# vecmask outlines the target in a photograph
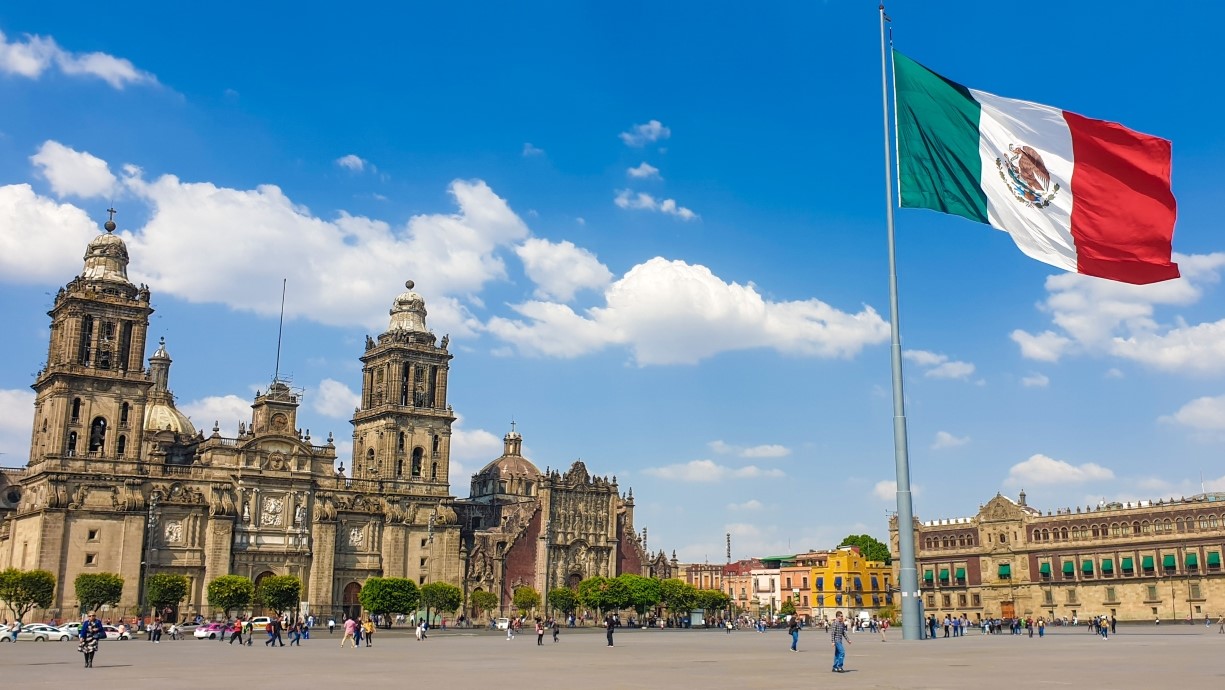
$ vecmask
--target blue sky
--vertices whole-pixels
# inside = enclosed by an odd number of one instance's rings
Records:
[[[130,275],[154,291],[151,343],[164,336],[174,361],[170,384],[195,424],[231,435],[273,373],[281,279],[289,280],[282,370],[305,392],[300,421],[317,439],[334,432],[347,466],[363,339],[386,328],[388,307],[409,278],[427,300],[431,329],[451,335],[450,401],[460,417],[453,442],[452,493],[467,496],[467,476],[495,457],[514,418],[529,457],[543,469],[581,460],[633,490],[652,549],[676,550],[682,560],[721,560],[729,531],[735,558],[831,547],[849,532],[885,537],[894,495],[878,40],[876,3],[530,3],[398,3],[360,8],[216,2],[204,12],[135,3],[12,3],[0,12],[0,304],[10,322],[0,372],[0,464],[21,465],[28,454],[33,376],[45,357],[50,296],[80,270],[82,253],[113,202],[132,257]],[[894,2],[889,6],[900,51],[975,89],[1057,106],[1172,139],[1179,218],[1174,243],[1184,278],[1143,288],[1062,273],[1021,256],[1004,233],[929,211],[898,212],[898,249],[912,473],[920,519],[965,516],[1000,490],[1045,509],[1117,499],[1174,497],[1225,486],[1225,309],[1219,185],[1225,140],[1216,121],[1223,99],[1207,45],[1186,36],[1225,17],[1217,4],[1077,3],[1033,17],[1001,4]]]

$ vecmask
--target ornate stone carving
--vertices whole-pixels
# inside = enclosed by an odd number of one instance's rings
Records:
[[[282,497],[269,496],[264,498],[260,521],[261,526],[281,526],[285,507],[285,499]]]
[[[347,534],[347,540],[348,544],[351,548],[358,549],[362,548],[364,541],[364,533],[360,527],[351,527]]]
[[[183,526],[181,521],[176,520],[168,521],[165,527],[164,534],[165,542],[169,544],[180,544],[183,540]]]

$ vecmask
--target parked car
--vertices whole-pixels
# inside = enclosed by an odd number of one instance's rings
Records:
[[[505,630],[509,627],[510,623],[510,618],[505,617],[501,617],[496,619],[496,626],[498,630]]]
[[[43,624],[26,624],[20,629],[17,635],[17,641],[68,641],[71,637],[71,633],[63,629]],[[0,641],[13,641],[11,629],[6,631]]]
[[[266,625],[271,622],[271,618],[267,616],[258,616],[250,619],[252,625],[252,629],[256,632],[264,632]]]
[[[232,631],[232,627],[224,623],[214,622],[196,628],[193,634],[196,639],[208,639],[212,640],[229,635]]]
[[[122,632],[115,626],[105,625],[104,628],[107,640],[127,640],[131,639],[130,632],[126,629]]]

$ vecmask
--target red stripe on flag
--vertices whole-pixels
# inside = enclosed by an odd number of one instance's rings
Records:
[[[1133,131],[1118,124],[1064,112],[1070,130],[1075,163],[1071,187],[1074,200],[1071,218],[1071,230],[1076,246],[1079,273],[1135,284],[1147,284],[1179,277],[1178,265],[1171,262],[1172,238],[1176,216],[1176,202],[1171,189],[1171,143],[1167,140]]]

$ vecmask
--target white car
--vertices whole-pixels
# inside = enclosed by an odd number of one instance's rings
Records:
[[[107,640],[130,640],[130,632],[126,629],[121,633],[117,627],[109,625],[105,625],[104,628]]]
[[[496,628],[499,630],[505,630],[509,627],[510,623],[510,619],[506,617],[500,617],[495,620],[496,624]]]
[[[71,633],[60,628],[43,624],[28,624],[23,626],[18,633],[17,637],[18,641],[66,641],[71,639]],[[11,630],[6,630],[0,642],[13,641]]]

